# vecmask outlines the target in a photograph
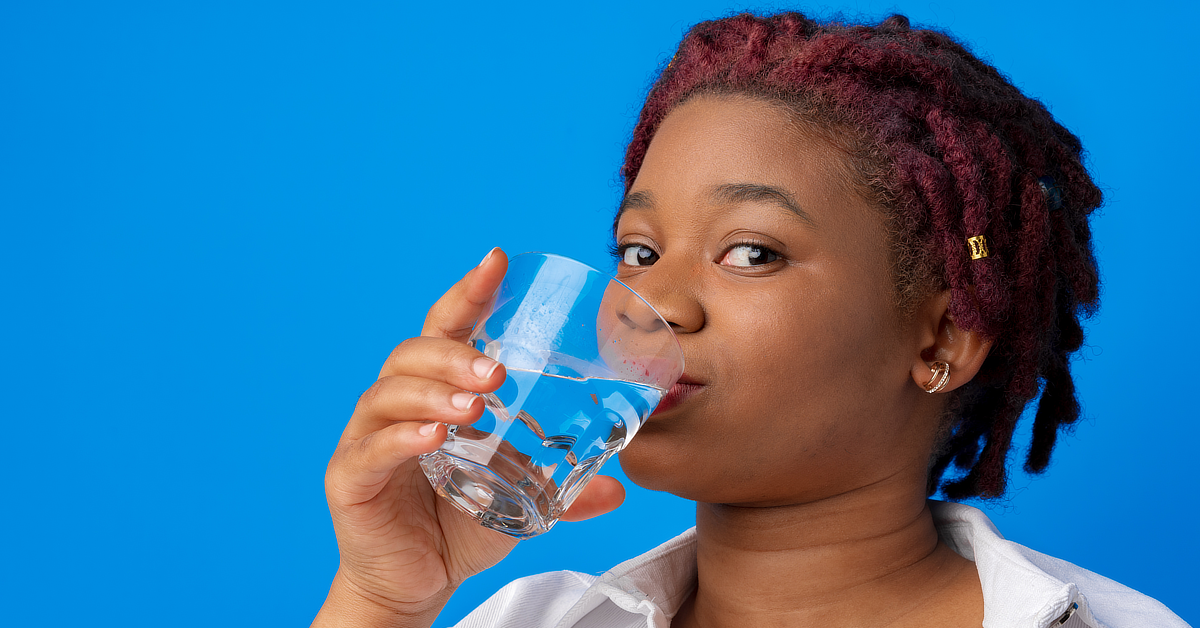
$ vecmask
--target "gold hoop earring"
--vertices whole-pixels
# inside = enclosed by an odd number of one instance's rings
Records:
[[[943,361],[935,361],[930,368],[932,373],[930,380],[923,385],[924,390],[931,394],[941,391],[948,384],[950,377],[950,365]]]

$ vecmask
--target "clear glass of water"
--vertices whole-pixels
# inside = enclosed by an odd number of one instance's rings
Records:
[[[511,258],[506,276],[468,340],[476,349],[506,365],[507,380],[496,392],[484,395],[486,413],[470,426],[451,426],[444,446],[419,460],[435,491],[484,525],[518,538],[528,538],[549,530],[608,458],[626,445],[684,370],[682,351],[670,325],[642,298],[618,280],[579,262],[552,254],[528,253]]]

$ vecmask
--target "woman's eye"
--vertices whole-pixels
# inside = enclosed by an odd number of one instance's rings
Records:
[[[658,258],[658,254],[643,245],[627,245],[622,248],[621,257],[624,264],[631,266],[643,266],[652,265]]]
[[[723,257],[719,263],[737,267],[748,267],[766,264],[778,260],[780,255],[764,247],[746,244],[733,247]]]

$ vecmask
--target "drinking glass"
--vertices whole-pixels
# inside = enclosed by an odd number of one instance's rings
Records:
[[[447,440],[438,451],[420,456],[420,463],[436,492],[484,525],[518,538],[528,538],[549,530],[608,458],[626,445],[684,370],[682,351],[670,325],[643,299],[618,280],[577,261],[551,254],[527,253],[511,258],[507,273],[467,341],[489,357],[506,365],[507,379],[497,391],[483,395],[486,409],[481,419],[468,426],[450,426]]]

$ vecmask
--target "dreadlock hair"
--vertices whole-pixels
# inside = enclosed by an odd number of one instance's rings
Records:
[[[1003,75],[943,32],[912,29],[906,16],[894,15],[874,26],[821,23],[791,12],[763,17],[744,14],[698,24],[690,30],[650,90],[628,146],[621,173],[627,193],[636,178],[651,141],[664,118],[681,103],[702,95],[743,95],[779,103],[844,149],[860,180],[855,185],[884,214],[890,233],[898,306],[907,311],[933,293],[950,290],[949,312],[959,327],[974,330],[994,340],[990,354],[973,382],[959,388],[947,404],[943,439],[931,462],[928,493],[940,490],[949,498],[1000,497],[1006,489],[1007,461],[1018,417],[1040,392],[1025,470],[1039,474],[1048,466],[1058,431],[1076,421],[1080,414],[1068,358],[1084,341],[1079,317],[1093,314],[1098,305],[1099,280],[1087,218],[1103,198],[1083,165],[1081,141],[1054,120],[1043,104],[1022,94]],[[986,236],[991,255],[970,260],[966,239],[978,235]],[[962,474],[943,483],[942,477],[952,463]]]

